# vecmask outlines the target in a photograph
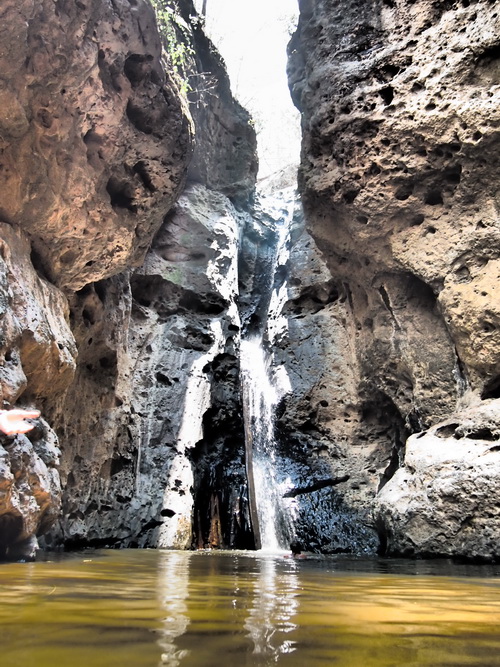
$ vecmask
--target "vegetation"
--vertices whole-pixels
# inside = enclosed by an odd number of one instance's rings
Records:
[[[190,73],[195,70],[194,61],[194,51],[191,45],[191,33],[189,27],[175,10],[175,4],[168,0],[151,0],[156,13],[158,27],[162,41],[164,55],[169,70],[173,73],[181,93],[186,97],[191,90],[189,82]]]

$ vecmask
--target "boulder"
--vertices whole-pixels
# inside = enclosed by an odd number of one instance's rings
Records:
[[[404,463],[378,495],[375,506],[383,550],[389,555],[444,557],[460,557],[475,560],[498,560],[500,553],[498,542],[500,527],[498,480],[500,476],[500,399],[491,399],[457,412],[444,421],[421,433],[412,435],[407,441]]]

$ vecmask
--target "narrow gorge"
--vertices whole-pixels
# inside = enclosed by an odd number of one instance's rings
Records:
[[[500,557],[500,184],[500,18],[497,3],[489,0],[299,0],[300,18],[289,43],[288,77],[292,100],[302,114],[302,145],[297,187],[281,174],[259,183],[255,123],[231,92],[228,74],[191,0],[154,0],[125,0],[4,0],[0,10],[0,379],[2,408],[35,407],[43,414],[27,435],[0,436],[0,558],[32,559],[37,551],[88,547],[204,549],[286,549],[294,539],[311,552],[499,561]]]

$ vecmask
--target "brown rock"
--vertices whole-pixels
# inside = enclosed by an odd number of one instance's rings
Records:
[[[417,435],[408,440],[409,453],[404,459],[404,444],[408,435],[441,423],[469,400],[499,398],[499,328],[498,265],[500,241],[497,225],[499,91],[498,87],[500,18],[494,2],[377,1],[302,1],[299,27],[290,44],[289,79],[294,100],[302,111],[304,131],[300,180],[307,226],[326,261],[333,282],[346,300],[345,328],[351,333],[349,345],[335,355],[348,362],[356,377],[345,376],[345,388],[357,383],[352,412],[356,426],[348,433],[345,426],[330,434],[332,441],[343,438],[351,489],[338,491],[351,507],[365,506],[379,489],[382,498],[377,517],[382,522],[387,511],[387,535],[393,553],[451,553],[497,559],[498,555],[479,528],[485,520],[479,503],[471,508],[471,526],[478,526],[478,547],[473,547],[474,529],[465,540],[450,539],[450,548],[443,547],[437,528],[453,507],[435,495],[426,500],[424,476],[410,470]],[[318,431],[340,413],[340,399],[324,398],[327,404],[312,421]],[[415,522],[424,514],[435,529],[424,540],[425,526],[418,528],[419,538],[414,538],[405,506],[410,501]],[[452,473],[436,465],[427,473],[438,480]],[[471,487],[465,480],[459,495],[464,499]],[[489,529],[492,536],[499,534],[493,521]],[[489,471],[487,489],[497,473]],[[403,489],[408,482],[415,496]],[[396,471],[405,460],[406,468]]]
[[[53,399],[65,389],[73,379],[75,369],[76,347],[69,325],[69,311],[66,298],[59,290],[36,273],[30,261],[30,244],[22,231],[0,222],[0,297],[1,301],[0,326],[0,351],[3,361],[1,375],[1,398],[4,403],[12,404],[24,393],[24,400]]]
[[[32,242],[38,267],[54,282],[69,289],[78,289],[90,282],[116,273],[127,267],[140,264],[151,239],[182,188],[190,156],[191,126],[170,75],[161,68],[161,47],[151,6],[146,1],[105,3],[97,0],[76,4],[71,1],[15,2],[7,0],[1,8],[1,24],[7,28],[0,33],[0,101],[0,145],[1,155],[0,186],[4,194],[0,211],[5,221],[22,227]]]
[[[353,283],[360,282],[365,290],[380,285],[380,275],[409,273],[433,289],[474,387],[480,390],[497,372],[498,359],[490,349],[483,354],[492,336],[484,336],[482,318],[468,310],[466,329],[475,341],[476,351],[468,356],[460,307],[458,301],[463,291],[485,292],[484,285],[475,287],[477,267],[497,258],[500,237],[491,222],[496,218],[496,182],[492,175],[498,171],[498,156],[495,147],[499,105],[496,88],[492,86],[498,67],[498,15],[492,2],[454,3],[446,7],[430,2],[330,2],[309,5],[291,45],[290,79],[294,95],[304,114],[305,128],[301,181],[309,224],[334,273]],[[481,307],[494,313],[499,309],[496,295],[490,290]],[[451,283],[469,281],[470,288],[451,288]]]

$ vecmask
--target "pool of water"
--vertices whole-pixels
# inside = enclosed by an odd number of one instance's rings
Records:
[[[343,667],[459,666],[500,666],[500,567],[455,565],[444,562],[333,558],[302,560],[249,552],[187,552],[126,550],[85,552],[34,563],[0,565],[0,664],[4,667],[144,667],[164,665],[186,667],[236,667],[279,664],[300,667],[335,665]]]

